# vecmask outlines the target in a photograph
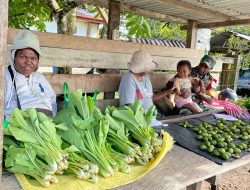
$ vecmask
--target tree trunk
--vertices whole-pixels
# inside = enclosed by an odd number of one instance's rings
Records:
[[[63,11],[56,14],[58,15],[55,16],[57,24],[57,33],[72,35],[75,33],[76,21],[76,8],[74,8],[67,14],[66,15]]]

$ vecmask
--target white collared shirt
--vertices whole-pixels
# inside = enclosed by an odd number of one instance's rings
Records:
[[[27,78],[23,75],[15,71],[15,70],[12,66],[12,69],[15,74],[16,90],[15,90],[14,86],[12,89],[12,81],[11,76],[7,68],[6,67],[5,82],[5,103],[4,114],[5,116],[9,121],[11,113],[13,109],[18,107],[17,102],[17,98],[16,93],[17,91],[18,95],[22,110],[26,110],[29,108],[39,108],[46,109],[52,111],[53,115],[55,115],[57,111],[56,99],[56,95],[48,82],[45,77],[41,74],[37,72],[34,72]],[[9,106],[8,104],[9,101]]]

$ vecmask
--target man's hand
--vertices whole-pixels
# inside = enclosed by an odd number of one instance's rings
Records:
[[[200,93],[205,94],[206,93],[206,89],[204,87],[200,87]]]
[[[193,78],[193,88],[195,88],[195,89],[199,87],[200,86],[199,81],[200,83],[200,79],[196,78]]]

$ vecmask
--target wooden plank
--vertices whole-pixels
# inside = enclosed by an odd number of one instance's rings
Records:
[[[179,121],[181,121],[194,118],[210,115],[216,113],[220,113],[224,112],[224,109],[215,109],[217,110],[213,110],[200,113],[188,115],[182,115],[174,116],[166,117],[166,118],[161,120],[161,121],[163,124],[167,123],[171,123]]]
[[[22,189],[15,176],[13,173],[8,172],[4,170],[3,171],[2,184],[0,181],[0,187],[4,187],[5,188],[0,188],[0,189],[9,190],[22,190]]]
[[[201,50],[197,50],[185,48],[178,48],[161,46],[144,44],[135,43],[131,42],[127,42],[112,40],[97,39],[84,37],[75,36],[59,34],[49,33],[35,32],[39,38],[41,46],[46,47],[66,49],[84,50],[88,51],[101,52],[109,52],[116,53],[131,54],[140,49],[144,49],[148,51],[151,55],[155,56],[176,57],[180,57],[188,59],[189,58],[198,58],[202,57],[203,53]],[[15,29],[9,28],[8,37],[8,43],[11,44],[15,35],[19,30]],[[61,56],[65,57],[66,53]],[[70,52],[66,54],[70,56]]]
[[[229,20],[221,22],[204,23],[202,23],[198,24],[198,28],[212,28],[223,27],[228,26],[243,25],[248,25],[250,24],[250,20],[249,18],[247,19],[231,20]]]
[[[108,24],[108,16],[106,12],[103,8],[101,8],[98,6],[96,7],[101,16],[104,21],[105,24]]]
[[[83,90],[83,92],[90,93],[95,91],[96,89],[100,92],[113,92],[118,91],[119,86],[122,75],[120,74],[94,74],[84,75],[64,74],[46,74],[45,76],[51,85],[54,90],[56,94],[60,94],[64,93],[62,88],[64,82],[67,82],[69,86],[71,91],[73,91],[79,88]],[[168,80],[172,77],[173,77],[173,74],[168,75],[166,74],[151,74],[150,77],[153,87],[154,90],[158,90],[164,88]]]
[[[119,99],[105,99],[103,100],[97,100],[96,105],[100,110],[104,111],[107,106],[112,106],[119,107]]]
[[[233,57],[213,57],[216,61],[217,63],[216,64],[220,63],[219,64],[225,63],[230,64],[234,64],[235,62],[235,58]]]
[[[237,84],[239,77],[239,72],[240,72],[242,57],[243,57],[241,54],[237,56],[237,59],[235,72],[234,83],[233,90],[236,91],[237,89]]]
[[[177,145],[174,145],[174,147],[152,171],[148,173],[142,178],[133,183],[116,188],[116,190],[124,190],[131,189],[129,190],[143,189],[147,189],[156,190],[160,189],[173,190],[181,189],[192,184],[209,178],[214,176],[237,168],[250,163],[250,155],[244,157],[229,163],[223,165],[219,165],[207,159],[192,152]],[[8,176],[5,174],[3,180],[3,187],[10,189],[21,189],[14,175]]]
[[[8,21],[8,1],[4,0],[0,0],[0,9],[1,7],[0,16],[0,78],[2,82],[0,84],[0,90],[0,114],[1,112],[0,121],[1,125],[0,130],[0,181],[1,183],[2,175],[2,170],[3,150],[3,129],[2,125],[4,120],[4,102],[5,82],[5,66],[7,62],[7,51],[6,47],[7,43]]]
[[[197,22],[193,21],[189,20],[191,21],[188,21],[187,34],[186,41],[186,45],[187,43],[186,47],[189,48],[195,49],[197,40],[198,31],[197,26]]]
[[[244,157],[233,162],[224,164],[225,165],[219,165],[207,159],[179,146],[175,145],[174,146],[173,150],[167,154],[157,167],[147,174],[141,179],[131,184],[117,188],[115,188],[120,190],[135,189],[149,189],[153,190],[164,189],[173,189],[175,190],[184,188],[192,184],[202,181],[215,175],[221,174],[228,171],[250,163],[250,155]]]
[[[40,66],[49,67],[55,66],[60,67],[84,68],[93,68],[114,69],[127,69],[127,63],[130,61],[132,54],[118,53],[105,52],[78,50],[66,49],[50,48],[44,47],[43,49],[42,47],[43,55],[40,60]],[[192,67],[198,65],[201,58],[203,54],[198,55],[200,56],[193,55],[188,57],[184,57],[185,55],[178,54],[180,55],[160,56],[152,56],[154,61],[155,61],[160,65],[155,70],[176,70],[176,66],[179,61],[184,59],[188,60],[192,63]],[[178,51],[182,52],[179,49]],[[168,49],[165,50],[168,51]]]

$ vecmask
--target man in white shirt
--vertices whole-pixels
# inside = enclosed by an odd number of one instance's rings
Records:
[[[35,108],[49,116],[55,115],[57,111],[56,95],[48,82],[45,77],[41,74],[37,72],[39,65],[39,60],[41,56],[41,51],[38,38],[35,34],[30,31],[24,30],[18,32],[13,41],[13,45],[9,48],[11,56],[9,60],[9,64],[7,67],[5,77],[5,97],[4,116],[9,121],[11,113],[14,108],[18,108],[24,110],[31,108]]]

